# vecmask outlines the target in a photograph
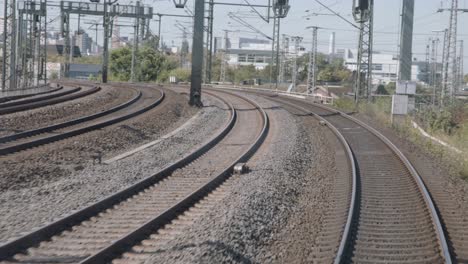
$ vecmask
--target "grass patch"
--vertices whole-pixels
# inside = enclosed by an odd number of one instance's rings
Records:
[[[402,138],[404,138],[415,144],[448,166],[453,173],[460,175],[458,176],[468,182],[468,105],[455,105],[442,111],[423,111],[405,119],[401,122],[391,124],[391,98],[387,97],[376,98],[373,103],[360,103],[358,108],[359,112],[373,119],[383,126],[391,128]],[[412,119],[417,120],[423,127],[427,131],[434,136],[444,141],[462,151],[462,153],[458,153],[425,137],[417,130],[411,124]],[[355,111],[356,108],[352,99],[346,98],[336,100],[333,106],[344,111]]]

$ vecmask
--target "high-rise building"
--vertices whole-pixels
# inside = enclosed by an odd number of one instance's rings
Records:
[[[330,36],[329,45],[329,55],[335,55],[336,51],[336,42],[335,38],[336,40],[335,32],[332,32]]]
[[[75,45],[79,47],[80,50],[82,55],[86,54],[90,54],[92,51],[92,47],[93,39],[89,37],[89,36],[86,32],[82,32],[80,35],[78,32],[75,32],[74,41],[75,41]]]

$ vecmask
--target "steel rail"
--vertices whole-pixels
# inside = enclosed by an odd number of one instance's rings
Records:
[[[70,94],[61,97],[49,99],[50,100],[44,100],[35,102],[28,104],[24,104],[0,109],[0,115],[23,111],[50,105],[64,102],[76,99],[90,95],[97,92],[101,90],[100,86],[91,88],[91,89]]]
[[[57,93],[50,94],[43,96],[35,97],[27,99],[21,100],[17,100],[10,102],[0,103],[0,109],[2,109],[15,106],[25,105],[33,103],[63,96],[77,92],[81,90],[83,88],[79,87],[75,87],[68,90],[61,91]]]
[[[30,97],[36,96],[44,94],[52,93],[60,90],[64,88],[61,86],[58,87],[47,91],[46,91],[28,94],[16,95],[7,96],[3,97],[0,97],[0,103],[4,103],[10,101],[17,100]],[[37,89],[36,87],[35,89]]]
[[[214,136],[201,146],[191,153],[173,163],[168,165],[158,172],[148,177],[143,179],[128,187],[104,198],[97,202],[70,214],[62,218],[12,241],[6,243],[0,246],[0,260],[6,260],[16,254],[41,242],[49,239],[53,236],[59,234],[73,226],[78,224],[100,213],[126,199],[127,199],[164,179],[174,171],[189,164],[204,154],[218,143],[230,132],[236,121],[237,116],[233,106],[220,97],[215,96],[227,105],[230,111],[230,118],[220,132]]]
[[[429,213],[435,230],[441,255],[444,259],[445,263],[450,264],[452,263],[452,257],[449,248],[445,232],[438,213],[431,196],[424,182],[419,174],[406,157],[388,138],[375,129],[361,121],[343,112],[326,106],[295,98],[290,97],[289,100],[305,103],[339,115],[359,125],[364,128],[383,142],[396,156],[404,165],[411,175],[419,189],[427,208],[429,209]],[[344,233],[340,247],[342,250],[335,258],[335,264],[342,263],[344,262],[343,255],[348,245],[351,234],[351,229],[348,229],[348,233]],[[275,94],[274,92],[263,92],[268,95]],[[351,223],[347,223],[345,224],[351,226],[353,217],[351,217]],[[257,93],[259,92],[253,91],[250,93]]]
[[[278,99],[269,98],[267,99],[272,100],[282,104],[286,104],[290,106],[300,110],[306,113],[311,113],[317,119],[325,123],[335,135],[341,143],[343,147],[348,158],[348,161],[351,167],[352,179],[351,193],[350,204],[346,223],[343,232],[342,238],[339,245],[334,262],[336,264],[342,263],[343,258],[345,255],[345,251],[348,246],[348,242],[351,235],[351,229],[353,220],[356,214],[356,210],[357,204],[356,200],[357,194],[357,177],[356,162],[355,157],[348,142],[339,130],[332,124],[327,120],[319,115],[307,109],[289,102]]]
[[[4,143],[23,138],[29,137],[35,135],[44,133],[78,124],[92,120],[115,112],[124,108],[131,105],[137,101],[142,97],[142,92],[132,88],[136,92],[136,96],[125,102],[121,104],[104,111],[86,116],[77,118],[72,120],[59,123],[48,126],[30,130],[2,137],[0,137],[0,143]]]
[[[9,154],[23,150],[29,149],[34,147],[50,143],[61,140],[81,134],[106,127],[129,119],[141,114],[157,106],[163,101],[165,97],[165,93],[160,89],[161,96],[151,104],[136,111],[129,114],[113,118],[105,121],[64,132],[65,133],[56,134],[45,137],[39,138],[37,140],[15,144],[6,147],[0,148],[0,155],[4,155]]]
[[[264,141],[269,131],[269,120],[268,116],[262,107],[255,102],[243,96],[225,92],[221,92],[239,97],[253,105],[261,113],[263,121],[263,126],[261,131],[253,143],[249,146],[247,151],[242,154],[219,174],[216,176],[205,185],[192,192],[177,203],[142,226],[132,232],[131,232],[108,247],[80,262],[80,264],[98,264],[110,262],[116,257],[123,253],[132,246],[165,225],[209,194],[210,192],[218,187],[232,174],[234,166],[239,163],[247,162],[250,157],[258,150]],[[211,92],[207,94],[213,95]]]
[[[422,178],[414,167],[404,154],[386,137],[381,133],[374,128],[358,119],[347,114],[341,111],[328,107],[308,102],[310,104],[337,114],[363,127],[379,138],[383,142],[392,150],[403,163],[413,177],[419,189],[422,194],[430,213],[434,227],[436,231],[441,252],[444,258],[446,264],[452,264],[452,258],[447,241],[446,235],[443,227],[438,213],[431,196]]]

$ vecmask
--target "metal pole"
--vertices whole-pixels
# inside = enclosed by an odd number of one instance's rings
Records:
[[[213,52],[213,35],[214,15],[214,4],[213,0],[210,0],[210,11],[209,16],[211,17],[210,21],[209,30],[210,37],[209,41],[209,45],[208,64],[208,83],[211,83],[212,79],[212,68],[213,60],[212,62]]]
[[[108,4],[106,0],[104,0],[104,20],[103,18],[104,24],[103,22],[104,30],[104,36],[103,51],[103,55],[102,76],[102,82],[107,84],[108,80],[108,65],[109,53],[108,49],[109,43],[108,45],[109,30],[109,26],[108,13],[107,6]]]
[[[157,15],[159,16],[158,27],[158,38],[159,38],[158,42],[160,49],[162,49],[162,45],[161,30],[162,19],[162,15]]]
[[[201,96],[202,75],[203,59],[203,46],[204,24],[204,0],[195,0],[194,30],[193,36],[192,51],[192,69],[191,82],[190,99],[189,104],[193,106],[202,107]]]
[[[132,50],[131,69],[130,83],[131,82],[135,82],[135,76],[136,56],[138,51],[139,31],[139,18],[137,17],[134,22],[135,23],[134,28],[134,38]],[[140,2],[138,1],[136,2],[137,12],[139,12],[139,10]]]
[[[316,86],[316,67],[317,47],[317,35],[318,27],[311,27],[313,28],[312,37],[312,47],[309,58],[308,80],[308,94],[313,94],[314,90]]]
[[[209,26],[207,27],[207,31],[205,43],[206,43],[205,50],[206,50],[204,63],[203,72],[203,83],[208,83],[208,74],[209,56],[208,57],[209,49],[209,45],[210,35]],[[208,26],[209,25],[212,18],[208,16],[207,18],[208,22]],[[208,11],[209,13],[209,10]]]
[[[279,65],[280,49],[279,45],[277,45],[276,54],[276,62],[275,67],[276,65],[275,74],[276,76],[280,75],[279,74]],[[276,39],[276,43],[279,43],[280,39],[280,21],[281,21],[279,17],[277,19],[277,26]],[[276,91],[278,90],[279,82],[279,78],[277,77],[276,80]]]
[[[8,25],[7,21],[8,17],[8,5],[9,0],[4,0],[4,13],[3,30],[4,34],[3,35],[3,57],[2,78],[2,90],[5,91],[7,87],[6,84],[7,76],[6,78],[7,72],[7,67],[8,67],[7,63],[7,59],[8,39]]]
[[[273,32],[272,47],[271,59],[270,68],[270,85],[274,84],[273,83],[273,69],[274,65],[275,51],[276,31],[276,22],[277,16],[274,16]],[[279,46],[279,43],[278,44]]]

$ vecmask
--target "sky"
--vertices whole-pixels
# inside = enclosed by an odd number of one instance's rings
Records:
[[[303,46],[309,48],[312,39],[311,30],[305,29],[309,26],[316,26],[320,27],[318,35],[318,45],[319,51],[328,52],[329,39],[332,32],[336,32],[336,48],[357,48],[358,33],[351,25],[336,16],[330,16],[330,12],[325,9],[314,0],[290,0],[291,9],[288,15],[281,23],[281,34],[304,37]],[[425,60],[426,46],[430,37],[441,39],[439,50],[442,50],[443,33],[433,32],[448,28],[449,22],[449,12],[438,13],[437,11],[440,7],[449,8],[451,0],[415,0],[413,51],[413,57],[419,60]],[[374,0],[374,50],[394,54],[398,54],[400,18],[402,0]],[[267,35],[272,35],[272,22],[268,24],[256,15],[252,13],[250,8],[215,5],[215,36],[223,36],[223,29],[236,30],[246,30],[230,19],[227,14],[230,12],[239,13],[246,16],[245,20]],[[174,27],[175,20],[168,17],[163,17],[163,24],[162,37],[169,45],[173,40],[176,45],[181,41],[181,31]],[[352,0],[322,0],[320,1],[350,21],[354,22],[351,14],[352,6]],[[464,40],[465,60],[468,56],[468,31],[465,26],[468,22],[468,13],[460,13],[458,15],[458,40]],[[183,10],[176,9],[173,5],[172,0],[148,1],[144,2],[154,7],[156,12],[163,13],[186,14]],[[269,0],[247,0],[252,4],[267,4]],[[468,0],[459,0],[459,8],[468,8]],[[245,3],[245,0],[215,0],[220,2]],[[193,0],[188,0],[188,7],[193,11]],[[328,14],[324,15],[306,17],[311,13]],[[261,35],[245,33],[246,35],[261,38]],[[266,15],[266,10],[258,8],[257,11]],[[190,22],[190,19],[176,19],[180,21]],[[154,27],[156,30],[158,24],[154,23]],[[468,67],[465,67],[465,72],[468,72]]]
[[[336,32],[336,48],[357,48],[358,33],[355,28],[336,16],[332,16],[329,11],[322,7],[314,0],[290,0],[291,9],[288,15],[281,23],[281,34],[305,37],[302,45],[308,49],[311,45],[311,30],[305,29],[310,26],[316,26],[320,27],[318,35],[318,47],[320,52],[328,52],[329,38],[332,32]],[[414,32],[413,47],[413,57],[424,61],[426,48],[429,38],[441,38],[439,50],[442,50],[443,33],[433,32],[448,28],[449,18],[449,12],[438,13],[437,9],[442,6],[446,8],[450,5],[451,0],[415,0]],[[398,50],[399,38],[400,13],[402,0],[374,0],[375,5],[374,14],[374,50],[397,55]],[[248,22],[267,35],[272,35],[273,22],[268,23],[264,21],[248,7],[239,7],[215,5],[214,31],[216,36],[223,36],[223,30],[240,30],[245,36],[263,38],[260,34],[248,33],[249,29],[245,28],[229,18],[228,13],[232,12],[243,18]],[[182,40],[182,32],[174,25],[178,22],[190,28],[192,22],[192,18],[176,18],[164,16],[162,20],[162,39],[169,45],[173,44],[179,46]],[[155,13],[188,15],[185,10],[175,8],[172,0],[144,0],[143,4],[153,6]],[[347,19],[353,21],[351,13],[352,5],[352,0],[319,0]],[[459,13],[458,22],[458,40],[464,40],[466,53],[465,60],[468,56],[468,31],[465,26],[468,21],[468,13]],[[58,17],[59,12],[58,8],[48,8],[49,21],[55,21],[48,27],[53,30],[59,30]],[[215,2],[246,3],[266,5],[269,0],[215,0]],[[96,34],[89,24],[81,25],[93,38]],[[101,18],[91,17],[81,17],[82,23],[88,23],[93,20],[102,21]],[[121,35],[127,35],[132,38],[131,27],[121,29]],[[468,0],[459,0],[459,8],[468,8]],[[151,29],[156,34],[158,27],[158,22],[152,20]],[[119,0],[119,4],[135,4],[135,0]],[[98,29],[98,42],[102,44],[102,30]],[[257,11],[265,16],[268,14],[266,9],[257,8]],[[77,28],[77,16],[72,18],[72,27]],[[130,20],[120,19],[118,24],[131,24]],[[187,2],[188,9],[193,10],[193,0]],[[58,0],[48,0],[49,3],[58,5]],[[307,16],[312,13],[318,13],[318,16]],[[468,72],[468,67],[465,67],[465,72]]]

